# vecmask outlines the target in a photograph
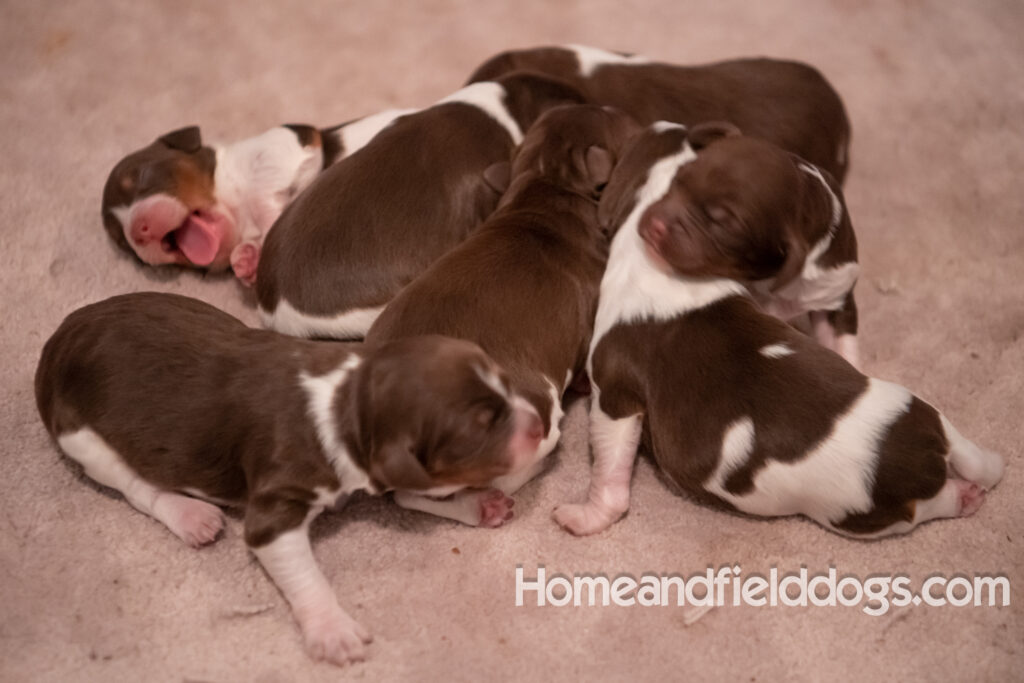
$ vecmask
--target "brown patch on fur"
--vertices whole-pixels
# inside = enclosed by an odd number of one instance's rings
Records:
[[[609,64],[598,67],[589,77],[581,77],[574,52],[564,48],[545,47],[500,53],[483,63],[468,81],[490,80],[515,70],[530,71],[558,78],[581,91],[589,102],[618,107],[644,125],[660,120],[673,121],[689,126],[708,121],[730,121],[746,134],[770,141],[829,171],[841,184],[847,172],[846,154],[839,158],[839,148],[846,148],[850,135],[849,122],[841,99],[825,78],[814,67],[798,62],[759,58],[733,60],[697,66],[679,66],[655,62],[629,65]]]

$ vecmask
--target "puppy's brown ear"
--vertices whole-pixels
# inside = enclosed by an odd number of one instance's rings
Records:
[[[198,152],[202,145],[200,130],[198,126],[189,126],[168,133],[158,138],[158,141],[173,149],[188,153]]]
[[[773,293],[798,277],[799,277],[803,270],[808,253],[808,244],[800,235],[796,235],[792,229],[787,229],[785,259],[775,278],[775,280],[770,289]]]
[[[492,164],[484,170],[483,176],[486,183],[499,194],[503,194],[508,188],[510,183],[511,167],[510,162],[503,161]]]
[[[742,135],[740,129],[731,123],[722,121],[713,121],[695,125],[687,130],[687,138],[691,148],[695,151],[700,151],[715,141],[724,138]]]
[[[432,488],[434,483],[419,460],[413,443],[407,436],[383,445],[371,454],[369,473],[373,480],[380,482],[389,488],[414,491]]]
[[[607,184],[611,176],[614,164],[612,157],[609,151],[601,147],[595,145],[589,147],[586,153],[585,160],[586,170],[592,186],[595,189]]]

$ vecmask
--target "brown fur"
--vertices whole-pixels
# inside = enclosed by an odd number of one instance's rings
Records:
[[[367,333],[368,344],[419,334],[435,333],[473,340],[508,370],[512,382],[537,409],[544,421],[545,433],[550,430],[551,398],[545,378],[550,379],[560,391],[568,373],[582,370],[592,330],[599,284],[607,254],[607,245],[598,223],[595,197],[607,179],[606,174],[621,155],[627,141],[639,129],[633,121],[620,113],[589,105],[556,108],[543,116],[527,135],[513,163],[513,181],[499,209],[469,239],[441,259],[397,296]]]
[[[357,308],[381,306],[452,247],[459,243],[493,211],[505,187],[490,187],[484,173],[492,165],[509,161],[514,145],[507,131],[488,114],[465,103],[443,103],[396,120],[363,148],[322,174],[282,215],[270,233],[263,248],[257,280],[257,293],[261,308],[273,312],[282,297],[303,313],[329,316]],[[512,75],[500,80],[506,90],[509,110],[524,132],[543,110],[564,102],[579,101],[580,95],[566,86],[532,75]]]
[[[574,52],[563,48],[545,47],[500,53],[485,62],[474,71],[468,82],[491,80],[509,72],[520,70],[533,71],[561,79],[581,91],[590,102],[618,107],[645,125],[658,120],[672,121],[689,126],[712,120],[731,121],[746,134],[768,140],[828,170],[841,184],[847,172],[846,151],[850,136],[849,122],[841,99],[825,78],[814,67],[798,62],[759,58],[740,59],[695,66],[679,66],[661,63],[626,65],[609,64],[599,67],[588,78],[581,77]]]

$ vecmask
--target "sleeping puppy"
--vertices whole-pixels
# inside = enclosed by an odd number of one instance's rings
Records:
[[[839,357],[763,311],[738,280],[720,276],[690,277],[679,274],[676,264],[692,267],[683,232],[656,226],[679,202],[674,190],[686,166],[700,159],[681,126],[649,131],[616,170],[601,200],[619,208],[607,215],[615,232],[601,291],[589,361],[594,390],[591,407],[592,477],[587,503],[561,505],[553,511],[556,521],[574,534],[591,534],[608,527],[628,510],[632,465],[642,438],[663,473],[692,496],[753,515],[774,516],[802,514],[839,533],[864,539],[906,532],[927,520],[971,514],[981,505],[985,492],[1001,479],[1003,458],[968,441],[934,408],[896,384],[866,377]],[[638,167],[647,167],[639,184],[621,172],[635,172]],[[651,235],[656,235],[658,259],[651,259]]]
[[[367,336],[367,344],[378,344],[420,334],[440,334],[474,341],[507,370],[509,381],[496,387],[501,391],[519,393],[542,415],[544,439],[537,454],[542,457],[554,449],[560,435],[561,397],[574,375],[582,371],[592,330],[598,290],[608,245],[598,223],[597,198],[630,137],[640,129],[632,119],[618,111],[592,105],[556,107],[545,114],[531,127],[513,161],[511,185],[494,214],[463,243],[447,254],[401,292],[374,323]],[[395,497],[400,505],[452,518],[473,525],[481,523],[476,504],[461,495],[442,502],[403,492]],[[520,474],[494,480],[493,486],[510,495],[536,473],[525,470]]]
[[[850,125],[841,97],[819,71],[801,62],[761,58],[737,59],[702,65],[684,66],[653,61],[640,55],[627,55],[578,44],[507,51],[491,57],[476,69],[467,82],[493,79],[514,71],[529,71],[560,79],[580,91],[588,102],[617,107],[645,126],[663,119],[690,126],[710,121],[729,121],[751,136],[772,142],[824,169],[841,184],[847,172]]]
[[[199,127],[192,126],[167,133],[146,147],[124,157],[112,170],[105,185],[101,210],[104,227],[115,243],[144,263],[155,266],[171,264],[214,271],[231,268],[240,281],[250,286],[254,282],[262,240],[285,206],[325,168],[359,148],[404,111],[390,110],[323,130],[299,123],[279,126],[257,136],[226,145],[204,144]]]
[[[540,418],[520,396],[499,387],[504,373],[479,347],[465,341],[434,337],[410,338],[375,348],[298,340],[252,328],[202,302],[172,294],[141,293],[115,297],[71,313],[44,347],[35,380],[36,399],[44,425],[64,453],[83,466],[90,479],[119,491],[132,506],[164,524],[193,548],[213,541],[223,526],[222,512],[212,503],[244,507],[244,540],[289,603],[311,656],[338,664],[363,658],[369,634],[344,611],[312,555],[307,527],[316,516],[360,489],[375,494],[394,489],[425,495],[445,495],[535,466],[540,438]],[[493,509],[497,524],[507,516],[507,508]]]
[[[383,308],[400,290],[478,227],[495,208],[508,182],[508,162],[527,129],[540,114],[558,104],[581,101],[581,95],[565,85],[540,76],[512,74],[495,81],[475,83],[414,114],[398,118],[359,151],[326,171],[280,216],[265,245],[256,288],[263,325],[280,332],[302,337],[361,338]]]
[[[858,367],[857,312],[852,291],[859,274],[856,238],[839,186],[827,173],[765,141],[743,136],[731,124],[702,124],[690,132],[689,145],[698,153],[695,160],[680,167],[667,196],[659,203],[659,211],[651,216],[644,237],[654,254],[670,261],[677,272],[694,277],[723,277],[743,281],[766,311],[786,321],[808,312],[818,341]]]

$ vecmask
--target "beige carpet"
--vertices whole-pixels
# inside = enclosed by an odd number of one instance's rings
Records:
[[[64,3],[4,0],[0,25],[0,219],[0,367],[3,486],[0,502],[0,680],[207,680],[214,681],[502,679],[875,680],[1019,680],[1024,666],[1024,456],[1024,282],[1024,144],[1024,6],[1018,0],[965,2],[658,0],[650,3],[566,1],[329,3],[154,2]],[[906,537],[870,543],[845,540],[803,520],[755,521],[696,506],[670,492],[645,460],[638,466],[631,514],[595,538],[571,539],[549,520],[554,504],[584,495],[588,460],[583,401],[570,406],[564,442],[549,473],[520,492],[514,522],[500,530],[477,530],[398,509],[388,500],[364,499],[317,525],[315,550],[342,603],[377,636],[367,662],[342,671],[306,660],[288,609],[244,547],[237,518],[215,546],[195,552],[118,498],[85,483],[49,444],[35,411],[31,380],[42,343],[70,310],[116,293],[150,289],[195,295],[255,324],[253,305],[230,279],[144,270],[115,250],[99,225],[100,190],[118,156],[181,124],[200,123],[207,135],[236,139],[288,120],[330,124],[386,107],[424,105],[457,88],[477,63],[500,48],[577,41],[686,63],[757,54],[804,59],[819,66],[844,96],[855,129],[847,197],[861,241],[864,272],[859,288],[864,362],[871,374],[904,383],[941,408],[966,435],[1008,456],[1007,475],[975,518],[929,524]],[[930,574],[1006,573],[1014,590],[1011,607],[903,607],[874,618],[853,607],[721,607],[698,619],[689,607],[514,607],[515,568],[573,573],[692,573],[735,562],[748,574],[829,568],[860,576],[907,573],[916,589]]]

